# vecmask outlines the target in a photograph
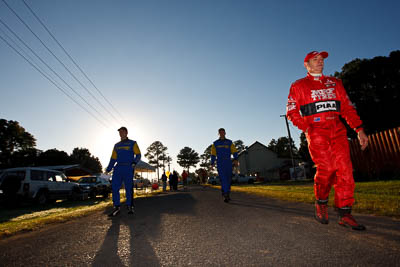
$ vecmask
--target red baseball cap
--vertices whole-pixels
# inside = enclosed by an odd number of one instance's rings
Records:
[[[310,60],[312,58],[318,55],[320,55],[324,58],[327,58],[328,56],[328,52],[324,51],[319,52],[317,51],[313,51],[309,53],[308,53],[304,59],[304,62],[306,62]]]

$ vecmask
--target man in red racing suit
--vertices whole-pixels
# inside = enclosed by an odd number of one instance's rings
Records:
[[[304,58],[304,65],[308,71],[307,77],[298,80],[291,85],[287,106],[287,116],[295,126],[305,132],[307,138],[309,151],[317,169],[314,179],[314,190],[316,199],[315,210],[315,218],[322,224],[328,224],[328,211],[327,206],[329,194],[333,184],[335,191],[335,204],[339,212],[339,225],[349,226],[356,230],[365,230],[364,226],[357,223],[351,213],[351,208],[354,202],[354,180],[346,128],[339,119],[339,115],[343,117],[349,125],[357,132],[363,150],[368,145],[368,139],[364,132],[361,121],[347,95],[341,81],[333,77],[323,76],[324,59],[328,57],[328,53],[313,51]]]

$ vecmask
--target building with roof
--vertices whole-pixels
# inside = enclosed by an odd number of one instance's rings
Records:
[[[81,166],[80,164],[72,164],[70,165],[66,165],[46,166],[38,166],[38,167],[47,169],[56,170],[63,172],[67,177],[74,176],[82,176],[91,175],[95,174],[90,170]]]
[[[277,154],[269,149],[264,145],[257,141],[248,147],[240,153],[238,157],[239,165],[239,173],[250,176],[256,176],[264,179],[265,180],[277,180],[281,178],[280,171],[281,168],[289,164],[291,164],[291,160],[286,158],[279,158]]]

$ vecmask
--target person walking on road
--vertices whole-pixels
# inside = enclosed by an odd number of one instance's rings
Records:
[[[128,131],[126,127],[122,127],[118,129],[121,141],[115,144],[113,149],[112,154],[110,161],[106,170],[107,173],[114,169],[112,177],[112,197],[114,208],[114,210],[108,215],[112,217],[117,216],[120,212],[120,195],[119,191],[123,182],[124,182],[126,193],[126,202],[128,210],[128,214],[133,214],[134,211],[133,206],[133,177],[135,165],[139,162],[141,157],[141,153],[136,141],[131,140],[127,138]]]
[[[163,192],[167,191],[166,190],[167,184],[167,177],[165,171],[164,171],[162,175],[161,179],[163,183]]]
[[[170,191],[173,191],[173,173],[172,171],[168,177],[169,181],[169,185]]]
[[[187,191],[188,179],[188,173],[184,170],[182,173],[182,180],[184,191]]]
[[[328,57],[328,52],[322,52],[312,51],[305,56],[304,65],[308,72],[307,76],[294,82],[291,86],[287,104],[287,116],[289,120],[306,134],[310,154],[318,170],[314,178],[314,190],[316,199],[315,208],[315,219],[323,224],[328,224],[328,197],[333,184],[335,191],[335,204],[339,214],[339,225],[348,226],[355,230],[365,230],[365,226],[358,223],[351,214],[354,198],[354,185],[353,173],[346,128],[340,120],[339,116],[343,117],[352,129],[356,130],[362,151],[368,146],[368,138],[364,132],[362,123],[340,80],[333,77],[323,76],[324,59]]]
[[[178,172],[174,170],[173,173],[173,181],[174,185],[173,188],[174,186],[174,191],[178,191],[178,181],[179,177],[178,176]]]
[[[200,183],[202,186],[204,190],[204,188],[206,183],[207,177],[207,172],[206,170],[202,168],[203,169],[200,169],[199,175],[200,179]]]
[[[178,177],[177,172],[174,170],[171,174],[170,172],[169,179],[170,187],[170,191],[177,191]]]
[[[235,167],[238,165],[238,154],[235,146],[231,140],[225,137],[226,133],[224,128],[220,128],[218,131],[219,135],[219,139],[215,141],[212,145],[211,150],[211,166],[213,169],[216,161],[217,163],[217,167],[218,173],[221,183],[221,188],[222,194],[226,203],[230,201],[230,192],[232,176],[232,165],[231,154],[233,154]]]

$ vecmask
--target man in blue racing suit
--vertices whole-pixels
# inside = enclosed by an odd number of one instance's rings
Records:
[[[107,173],[114,169],[112,179],[112,197],[114,209],[109,215],[110,217],[117,216],[120,212],[120,195],[119,191],[123,182],[124,182],[126,193],[126,202],[128,209],[128,214],[133,214],[133,179],[134,169],[135,165],[139,162],[141,157],[141,153],[136,141],[131,140],[127,138],[128,131],[126,127],[122,127],[118,129],[121,141],[115,144],[113,149],[111,158],[108,166],[106,169]]]
[[[213,143],[211,149],[211,165],[213,168],[217,160],[217,167],[218,173],[221,183],[221,188],[222,194],[226,203],[230,201],[230,192],[232,176],[232,167],[231,154],[233,154],[234,159],[234,163],[237,167],[238,163],[238,154],[235,146],[231,140],[225,138],[226,133],[224,128],[220,128],[218,132],[220,137],[220,138]]]

